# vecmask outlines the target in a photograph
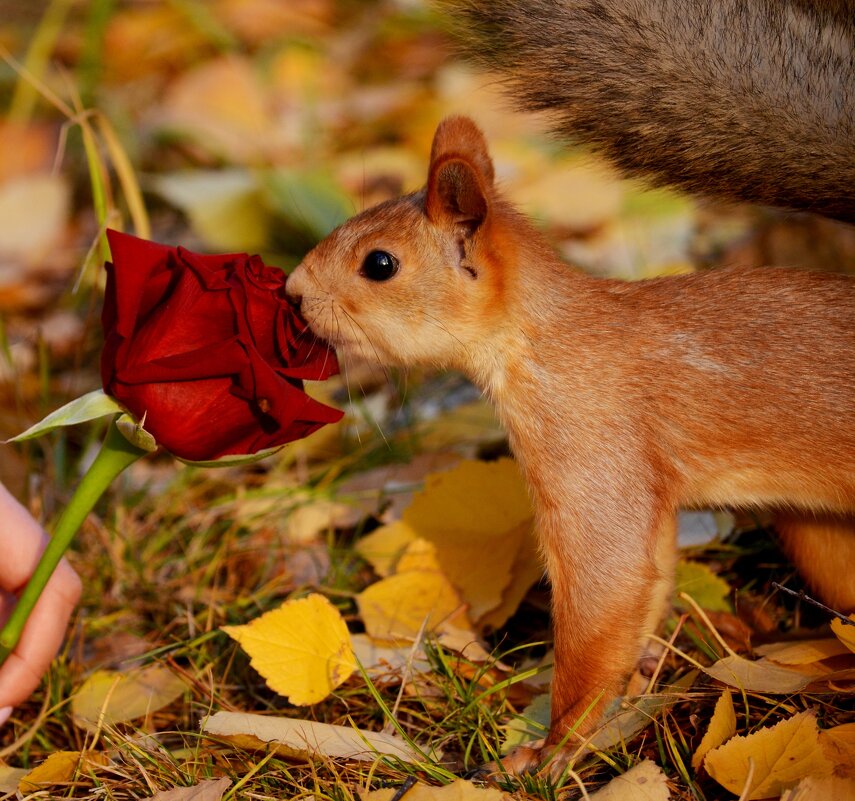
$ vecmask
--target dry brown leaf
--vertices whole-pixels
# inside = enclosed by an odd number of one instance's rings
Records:
[[[590,796],[590,801],[668,801],[670,795],[666,777],[661,768],[649,759],[645,759],[624,773],[614,778],[603,788]]]
[[[227,55],[206,62],[178,78],[167,91],[165,99],[158,111],[157,122],[162,128],[185,134],[212,155],[225,158],[232,164],[257,164],[274,149],[276,128],[269,105],[269,99],[250,60],[239,55]]]
[[[243,626],[227,626],[222,629],[238,642],[249,655],[253,667],[263,676],[269,687],[296,705],[307,705],[319,702],[350,677],[356,668],[348,629],[338,610],[325,596],[312,594],[304,598],[288,601]]]
[[[325,724],[312,721],[234,712],[217,712],[202,723],[202,733],[231,742],[242,748],[267,750],[274,743],[276,752],[282,756],[301,759],[323,756],[331,758],[373,762],[381,755],[394,757],[407,762],[419,762],[424,758],[399,737],[379,732],[370,732],[354,728]]]
[[[825,755],[834,766],[835,775],[845,777],[855,778],[855,723],[850,723],[837,726],[820,732],[819,741]]]
[[[804,779],[813,776],[823,777],[831,774],[832,766],[820,746],[815,716],[809,712],[802,712],[773,726],[764,728],[746,736],[735,736],[723,745],[707,753],[704,763],[707,772],[725,788],[748,801],[775,797]]]
[[[718,700],[706,731],[691,760],[692,767],[696,770],[700,767],[706,754],[729,740],[736,733],[736,718],[731,691],[724,690]]]
[[[807,665],[819,661],[844,654],[849,652],[844,643],[834,638],[826,638],[787,643],[773,643],[757,647],[755,651],[770,660],[782,665]]]
[[[408,790],[405,797],[407,801],[500,801],[511,798],[511,796],[494,787],[482,787],[464,779],[459,779],[447,785],[438,787],[418,783]],[[397,792],[396,788],[385,788],[379,790],[371,791],[362,795],[362,801],[391,801]]]
[[[54,751],[45,760],[27,773],[21,778],[17,789],[24,794],[38,792],[46,787],[70,782],[79,771],[85,771],[94,767],[108,765],[110,761],[104,754],[93,752],[67,751]]]
[[[356,634],[351,636],[354,653],[360,666],[372,677],[377,677],[390,673],[401,675],[408,667],[411,672],[426,673],[430,671],[431,666],[420,644],[414,648],[413,643],[407,643],[402,646],[389,646],[376,642],[366,634]]]
[[[110,726],[146,716],[166,706],[182,695],[186,689],[185,681],[163,665],[157,664],[126,672],[98,670],[89,677],[71,699],[72,714],[76,724],[91,731],[102,725]]]
[[[226,27],[251,44],[261,44],[266,43],[277,37],[287,36],[320,35],[332,19],[333,5],[330,0],[288,0],[287,4],[279,0],[217,0],[214,6],[214,11]]]
[[[784,792],[781,796],[780,801],[852,801],[855,797],[855,780],[837,777],[810,777],[803,780],[795,787]]]
[[[0,263],[7,265],[14,261],[24,264],[37,264],[46,259],[57,246],[64,235],[69,218],[71,193],[68,183],[62,176],[47,173],[19,177],[0,184]],[[39,213],[32,213],[35,208]]]
[[[15,793],[18,789],[20,781],[29,771],[23,768],[16,768],[0,763],[0,793]]]
[[[730,686],[746,691],[773,693],[790,693],[798,691],[807,686],[813,678],[827,674],[827,669],[818,669],[815,673],[807,675],[803,672],[786,668],[766,660],[752,661],[739,656],[727,656],[704,670],[712,677]]]
[[[196,785],[189,787],[179,787],[169,790],[156,792],[152,797],[152,801],[220,801],[232,782],[229,778],[224,777],[217,779],[205,780]]]

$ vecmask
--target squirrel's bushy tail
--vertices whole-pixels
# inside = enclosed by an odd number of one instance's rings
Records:
[[[851,0],[506,0],[442,0],[462,27],[466,53],[510,78],[513,93],[525,108],[554,112],[560,133],[596,147],[627,173],[721,197],[815,212],[855,222],[855,2]]]

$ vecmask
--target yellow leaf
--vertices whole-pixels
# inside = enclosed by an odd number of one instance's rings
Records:
[[[739,656],[727,656],[704,670],[712,677],[728,685],[738,689],[748,691],[786,694],[798,691],[808,685],[814,676],[780,666],[766,660],[752,661]],[[827,670],[823,669],[814,674],[817,676],[825,674]]]
[[[659,766],[650,760],[643,760],[625,773],[616,777],[610,781],[608,785],[590,796],[590,801],[669,801],[670,795],[666,777]]]
[[[820,732],[820,744],[826,756],[833,765],[835,775],[846,777],[855,778],[855,723],[850,723],[837,726]]]
[[[679,598],[679,592],[685,592],[703,608],[713,611],[730,611],[731,607],[728,600],[731,590],[730,585],[713,572],[708,566],[702,563],[685,560],[681,560],[677,563],[675,585],[675,604],[683,609],[686,605]]]
[[[221,739],[225,739],[242,748],[264,750],[273,747],[279,755],[294,758],[309,758],[321,755],[328,757],[374,762],[379,755],[388,755],[410,763],[422,761],[423,757],[399,737],[379,732],[370,732],[355,728],[319,723],[312,721],[244,713],[218,712],[207,719],[202,726],[202,733]]]
[[[425,539],[418,537],[407,545],[397,562],[395,572],[401,574],[411,571],[427,571],[442,572],[438,561],[436,547]]]
[[[348,678],[356,668],[356,664],[347,627],[338,610],[322,595],[313,594],[304,598],[290,601],[243,626],[227,626],[222,629],[238,642],[250,657],[251,664],[265,679],[269,687],[296,705],[308,705],[321,701]]]
[[[494,462],[466,461],[450,470],[427,477],[424,490],[416,495],[403,515],[403,520],[419,536],[433,543],[441,569],[468,604],[471,618],[477,620],[502,604],[504,594],[512,579],[511,571],[525,538],[530,535],[532,512],[526,488],[516,465],[511,459],[501,459]]]
[[[409,525],[402,521],[398,521],[379,528],[359,540],[354,547],[359,555],[371,564],[373,569],[379,576],[384,577],[391,575],[399,558],[408,545],[416,539],[417,535]]]
[[[516,611],[528,591],[544,574],[544,567],[539,556],[531,521],[524,521],[520,526],[523,530],[519,549],[511,568],[511,582],[503,591],[501,603],[476,620],[476,624],[481,631],[494,631],[502,627]],[[521,532],[515,532],[509,539],[513,541]]]
[[[832,638],[827,638],[788,643],[773,643],[757,647],[756,652],[777,663],[787,665],[806,665],[826,659],[848,653],[846,646],[839,640]]]
[[[813,776],[823,777],[831,774],[832,766],[819,745],[819,733],[814,715],[808,712],[802,712],[771,727],[767,727],[746,736],[737,736],[707,754],[704,763],[709,774],[724,787],[747,801],[775,797],[805,778]]]
[[[435,571],[410,571],[380,580],[357,595],[357,602],[366,630],[372,638],[387,641],[415,638],[425,623],[425,630],[429,632],[453,614],[462,603],[454,588],[442,573]]]
[[[20,779],[18,790],[24,794],[37,792],[49,786],[70,782],[78,772],[96,766],[109,764],[109,759],[103,754],[92,752],[68,751],[57,751],[52,753],[42,762]]]
[[[834,619],[831,623],[831,627],[833,631],[838,638],[850,651],[855,652],[855,625],[849,625],[838,619]],[[849,620],[855,622],[855,614],[849,615]]]
[[[736,717],[733,705],[731,692],[725,689],[718,700],[706,731],[692,758],[692,767],[696,770],[700,767],[706,754],[713,749],[718,747],[728,740],[736,733]]]
[[[88,678],[71,699],[71,710],[76,724],[91,731],[95,730],[99,724],[110,726],[146,716],[168,705],[181,696],[186,689],[185,681],[163,665],[156,664],[124,673],[104,670],[95,672]]]
[[[406,801],[500,801],[511,798],[511,796],[494,787],[485,787],[476,785],[466,779],[459,779],[447,785],[438,787],[417,783],[406,793]],[[390,801],[396,792],[395,788],[386,788],[379,790],[371,791],[362,795],[362,801]]]
[[[855,780],[837,777],[810,777],[803,780],[794,788],[785,792],[781,797],[779,801],[851,801],[855,796]]]

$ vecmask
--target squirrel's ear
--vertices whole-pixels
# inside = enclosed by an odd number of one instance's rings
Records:
[[[494,179],[493,167],[483,134],[471,120],[465,117],[452,117],[443,121],[439,126],[434,137],[427,186],[426,209],[429,219],[436,223],[450,223],[463,226],[470,231],[475,230],[485,219],[489,206],[489,195]]]

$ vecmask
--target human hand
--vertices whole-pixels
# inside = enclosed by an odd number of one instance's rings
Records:
[[[27,622],[20,640],[14,650],[0,668],[0,726],[8,719],[14,706],[26,699],[36,688],[60,646],[71,614],[81,594],[82,586],[80,579],[68,562],[63,559],[50,579]],[[35,567],[49,538],[23,506],[0,484],[0,623],[4,622],[14,607],[18,593],[24,588]]]

